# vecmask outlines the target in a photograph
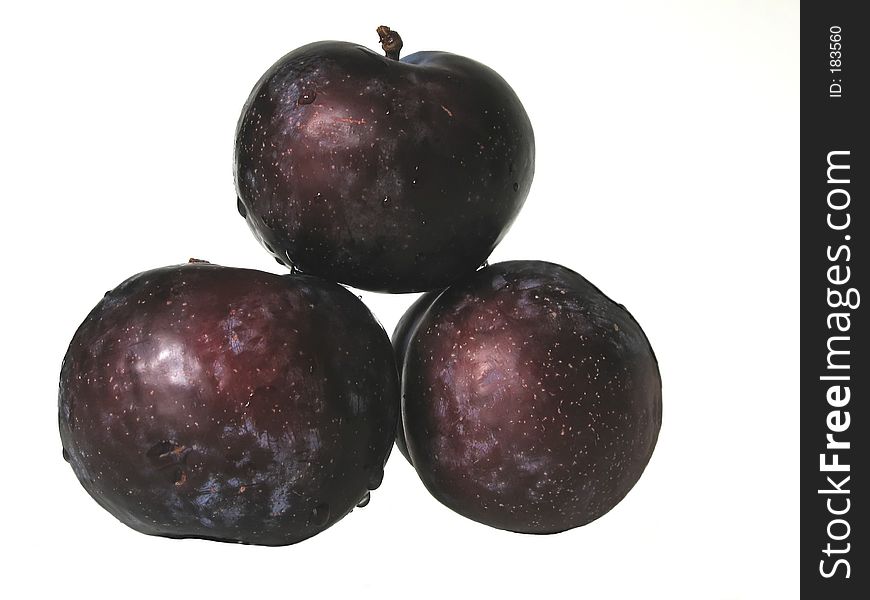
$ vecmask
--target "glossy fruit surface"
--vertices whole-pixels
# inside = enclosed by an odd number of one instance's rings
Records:
[[[494,527],[525,533],[554,533],[586,524],[610,510],[633,488],[651,457],[661,424],[661,382],[657,363],[646,336],[631,315],[578,274],[558,265],[535,261],[513,261],[488,266],[440,294],[419,320],[407,347],[402,378],[404,431],[411,461],[428,490],[445,505],[466,517]]]
[[[279,261],[308,273],[369,290],[395,292],[425,291],[442,288],[481,265],[509,228],[525,200],[533,179],[535,150],[533,132],[527,114],[513,90],[496,72],[473,60],[445,52],[419,52],[398,60],[397,34],[379,29],[388,57],[355,44],[331,41],[308,44],[284,56],[260,78],[243,109],[235,139],[235,177],[239,210],[256,236]]]
[[[401,370],[404,363],[404,358],[412,337],[420,321],[428,309],[443,290],[437,290],[420,295],[417,299],[406,311],[400,319],[394,331],[391,339],[396,357],[396,363],[399,369],[400,381],[402,374]],[[404,457],[410,462],[410,458],[407,448],[401,415],[397,427],[396,446]]]
[[[143,533],[172,537],[194,537],[268,545],[292,544],[318,533],[339,520],[379,484],[394,435],[398,410],[397,372],[386,333],[359,299],[339,285],[307,276],[274,274],[199,263],[156,269],[133,276],[105,295],[78,329],[64,358],[60,381],[59,418],[64,454],[80,481],[95,500],[124,523]]]

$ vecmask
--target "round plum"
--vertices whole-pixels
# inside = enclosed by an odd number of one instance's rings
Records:
[[[379,485],[395,433],[399,399],[395,363],[387,334],[359,299],[339,285],[308,276],[272,274],[199,262],[156,269],[135,275],[107,293],[76,331],[63,362],[60,379],[59,422],[64,454],[83,486],[98,503],[127,525],[143,533],[176,538],[189,537],[267,545],[293,544],[321,532],[342,518]]]
[[[532,127],[522,103],[507,82],[493,70],[476,61],[447,52],[425,51],[400,58],[401,37],[385,26],[377,29],[386,56],[356,44],[336,41],[316,42],[296,49],[279,60],[259,79],[243,108],[235,136],[234,171],[238,208],[257,238],[278,261],[299,270],[364,289],[389,292],[427,291],[444,287],[481,266],[506,233],[526,200],[534,174],[535,145]]]
[[[586,524],[611,510],[637,482],[652,455],[661,424],[661,381],[656,359],[644,332],[628,312],[578,274],[562,266],[538,261],[515,261],[490,265],[442,292],[424,312],[410,334],[402,374],[404,436],[412,464],[433,496],[454,511],[492,527],[523,533],[556,533]]]

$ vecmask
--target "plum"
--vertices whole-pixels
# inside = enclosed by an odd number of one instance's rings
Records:
[[[83,486],[98,503],[124,523],[143,533],[176,538],[190,537],[264,545],[290,545],[317,534],[342,518],[382,482],[384,465],[394,440],[399,402],[397,373],[388,336],[362,302],[342,286],[305,275],[280,275],[199,263],[159,268],[133,276],[105,295],[76,331],[62,364],[59,399],[59,422],[64,454]]]
[[[401,38],[387,27],[378,28],[386,57],[353,43],[330,41],[313,43],[292,51],[272,66],[258,81],[245,104],[236,130],[234,170],[238,209],[258,239],[277,260],[296,269],[364,289],[391,292],[427,291],[442,288],[479,267],[506,233],[526,199],[534,174],[535,144],[531,123],[517,95],[495,71],[473,60],[445,52],[419,52],[400,59]]]
[[[661,382],[657,361],[646,336],[631,315],[578,274],[560,265],[536,261],[511,261],[488,266],[442,292],[422,314],[414,316],[402,369],[403,427],[410,460],[430,493],[446,506],[471,519],[501,529],[526,533],[556,533],[586,524],[611,510],[637,482],[652,455],[661,424]]]

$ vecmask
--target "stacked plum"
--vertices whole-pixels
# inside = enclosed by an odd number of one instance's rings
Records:
[[[247,100],[237,127],[234,163],[238,210],[267,251],[291,270],[286,276],[195,261],[136,274],[105,295],[75,333],[60,370],[59,418],[63,453],[89,495],[121,521],[144,534],[270,545],[288,545],[315,535],[365,503],[381,482],[393,440],[435,498],[461,515],[496,528],[528,533],[553,533],[584,525],[612,509],[636,483],[652,455],[661,423],[661,382],[656,360],[645,334],[628,312],[575,272],[556,264],[527,260],[482,266],[510,227],[527,197],[534,175],[535,145],[531,122],[513,90],[496,72],[473,60],[445,52],[420,52],[401,58],[402,38],[385,26],[378,29],[384,56],[350,42],[317,42],[286,54],[261,77]],[[424,292],[399,321],[392,341],[360,299],[340,284],[381,292]]]

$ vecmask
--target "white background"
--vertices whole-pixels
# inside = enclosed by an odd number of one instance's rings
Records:
[[[798,523],[798,292],[799,10],[797,0],[519,3],[301,2],[174,3],[151,0],[146,3],[19,3],[0,9],[3,228],[2,357],[2,502],[5,594],[12,599],[51,592],[74,598],[369,598],[796,598]],[[124,527],[89,498],[62,459],[56,421],[57,380],[62,356],[75,329],[103,293],[134,272],[198,257],[218,263],[281,272],[236,214],[231,166],[234,128],[243,102],[259,75],[285,52],[310,41],[336,38],[377,47],[376,25],[387,24],[403,34],[406,55],[418,50],[447,50],[474,58],[498,70],[520,95],[534,124],[537,142],[537,172],[525,209],[491,259],[547,259],[576,269],[632,311],[654,343],[664,380],[664,422],[656,453],[638,485],[615,510],[589,526],[554,536],[524,536],[490,529],[454,514],[432,499],[397,452],[371,502],[329,530],[295,547],[267,548],[146,537]],[[363,295],[389,332],[413,296]]]

